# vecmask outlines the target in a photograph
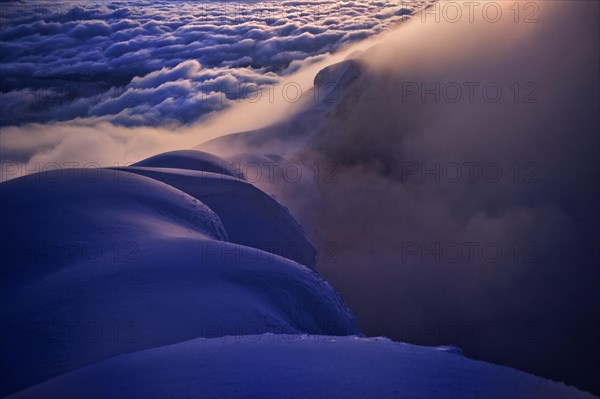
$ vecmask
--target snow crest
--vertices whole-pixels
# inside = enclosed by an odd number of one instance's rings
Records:
[[[31,175],[0,184],[1,234],[2,238],[0,295],[3,320],[0,373],[4,377],[0,386],[1,397],[87,365],[118,355],[175,343],[199,337],[215,337],[268,333],[350,335],[359,333],[356,320],[333,288],[306,266],[314,264],[315,250],[290,214],[270,196],[237,177],[213,172],[205,154],[186,152],[157,158],[164,167],[135,167],[120,169],[68,169]],[[285,243],[297,250],[285,258]]]

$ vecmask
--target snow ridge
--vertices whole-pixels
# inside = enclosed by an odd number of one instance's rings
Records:
[[[215,337],[266,333],[352,335],[360,333],[356,320],[334,289],[307,266],[314,266],[316,251],[287,210],[270,196],[230,173],[215,173],[211,162],[221,160],[205,154],[188,151],[156,157],[147,163],[161,162],[165,167],[138,167],[96,170],[74,169],[48,172],[27,176],[0,184],[1,234],[2,238],[0,297],[0,308],[5,326],[0,346],[1,397],[87,365],[121,354],[175,343],[199,337]]]

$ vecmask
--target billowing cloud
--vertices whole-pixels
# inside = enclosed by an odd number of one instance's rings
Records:
[[[461,23],[450,23],[431,10],[424,24],[419,16],[382,39],[380,44],[318,74],[317,87],[339,82],[329,107],[315,106],[289,122],[254,132],[222,138],[204,148],[243,162],[277,162],[274,184],[264,176],[260,182],[293,211],[321,250],[317,268],[341,293],[358,317],[365,334],[430,345],[451,343],[460,346],[468,356],[509,365],[600,393],[600,384],[586,372],[595,367],[600,351],[598,310],[600,273],[598,252],[600,199],[598,151],[599,147],[598,2],[535,2],[537,22],[515,22],[510,2],[488,2],[503,7],[504,20],[493,23],[482,17],[481,5],[472,24],[464,2]],[[289,179],[285,167],[298,162],[305,166],[304,180]],[[283,160],[267,159],[267,155],[290,152]],[[319,191],[311,196],[306,188],[316,182]],[[289,148],[302,139],[296,154]]]

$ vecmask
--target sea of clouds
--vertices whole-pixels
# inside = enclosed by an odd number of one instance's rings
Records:
[[[261,87],[277,85],[281,78],[295,72],[304,65],[316,62],[345,45],[372,36],[411,16],[424,3],[419,1],[315,1],[311,0],[275,2],[151,1],[41,1],[32,2],[0,1],[0,89],[2,97],[0,104],[0,126],[15,126],[33,122],[42,123],[72,120],[78,118],[93,118],[123,126],[169,126],[193,123],[244,98],[251,98]]]

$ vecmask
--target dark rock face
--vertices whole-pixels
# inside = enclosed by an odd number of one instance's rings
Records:
[[[330,88],[334,87],[339,90],[345,88],[361,76],[363,68],[358,60],[350,59],[329,66],[323,69],[315,76],[314,83],[315,87],[320,88],[324,88],[327,86]]]

